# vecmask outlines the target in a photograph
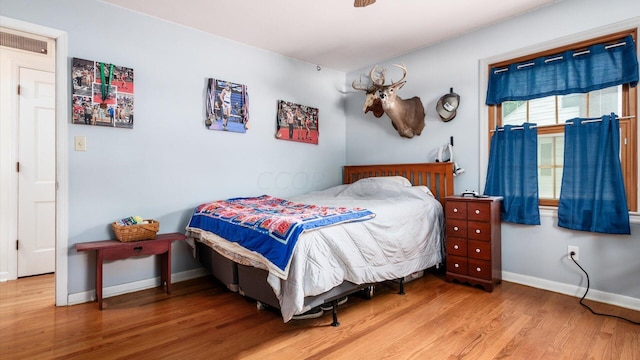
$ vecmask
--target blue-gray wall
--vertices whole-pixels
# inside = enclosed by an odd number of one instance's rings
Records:
[[[486,109],[481,105],[486,85],[482,81],[486,61],[573,35],[592,32],[640,16],[640,2],[621,0],[565,0],[515,18],[379,64],[388,68],[393,78],[393,63],[404,63],[409,70],[406,84],[399,94],[404,97],[420,96],[427,110],[426,127],[422,135],[413,139],[399,138],[386,116],[378,119],[362,113],[363,92],[350,91],[351,81],[368,72],[370,66],[347,74],[327,69],[318,72],[314,66],[91,0],[2,0],[0,15],[67,31],[70,56],[115,63],[135,69],[136,121],[134,130],[109,129],[69,125],[69,233],[69,294],[93,289],[91,258],[72,249],[75,243],[110,237],[108,223],[120,217],[137,214],[160,220],[162,232],[183,231],[193,207],[204,200],[267,193],[283,197],[339,183],[342,164],[414,162],[434,161],[437,148],[454,136],[456,161],[467,171],[455,179],[456,190],[482,189],[486,162]],[[591,274],[592,286],[597,291],[630,299],[632,307],[640,303],[640,260],[640,224],[632,225],[632,237],[604,236],[558,229],[553,211],[544,211],[542,226],[530,227],[503,224],[503,268],[506,279],[567,292],[585,284],[577,269],[566,260],[567,245],[580,245],[580,261]],[[208,76],[248,84],[251,98],[251,129],[244,136],[203,129],[205,80]],[[276,103],[279,98],[320,108],[320,146],[274,140]],[[120,261],[107,265],[105,286],[152,278],[157,273],[145,263],[153,259]],[[457,117],[449,123],[441,122],[435,112],[435,102],[452,87],[462,98]],[[180,246],[174,254],[174,272],[186,271],[198,266]],[[76,152],[71,148],[74,135],[86,135],[88,152]]]

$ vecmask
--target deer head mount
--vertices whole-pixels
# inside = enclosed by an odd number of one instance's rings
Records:
[[[397,91],[403,87],[406,82],[407,68],[403,65],[393,65],[403,70],[403,75],[401,79],[386,86],[385,81],[386,69],[375,66],[370,70],[369,77],[372,84],[365,87],[362,83],[362,78],[358,84],[354,79],[352,86],[355,90],[360,90],[365,91],[366,95],[365,103],[363,109],[364,112],[373,111],[375,117],[381,117],[384,112],[390,118],[393,126],[401,137],[411,138],[416,135],[420,135],[425,125],[424,120],[425,116],[424,107],[419,97],[415,97],[408,99],[402,99],[397,95]]]

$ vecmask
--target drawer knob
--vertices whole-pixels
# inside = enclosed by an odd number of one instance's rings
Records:
[[[477,267],[476,270],[477,272],[481,272],[481,268],[479,267]]]
[[[475,212],[475,214],[480,214],[480,210],[476,209]]]
[[[456,226],[454,226],[453,229],[454,231],[458,231],[460,229]]]
[[[142,251],[143,247],[141,246],[137,246],[133,248],[134,252],[138,253]]]
[[[480,229],[477,229],[475,230],[476,234],[480,234],[481,230],[480,232]]]
[[[453,248],[457,250],[458,248],[459,250],[459,246],[458,245],[454,245]]]
[[[457,207],[456,209],[455,207],[453,210],[454,213],[457,213],[458,211]]]
[[[456,263],[455,265],[454,263],[454,267],[459,268],[460,266],[460,265]]]
[[[475,249],[476,253],[480,253],[482,251],[478,248]]]

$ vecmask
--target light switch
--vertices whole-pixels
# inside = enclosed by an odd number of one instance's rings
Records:
[[[74,139],[75,147],[75,151],[86,151],[86,137],[84,136],[75,136]]]

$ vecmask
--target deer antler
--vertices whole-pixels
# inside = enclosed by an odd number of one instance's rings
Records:
[[[369,89],[370,88],[366,87],[363,86],[361,77],[360,76],[360,80],[358,84],[357,85],[355,79],[352,83],[352,85],[353,89],[357,90],[368,91]]]
[[[407,73],[407,69],[405,65],[403,64],[401,65],[395,64],[393,65],[403,70],[403,75],[402,77],[399,81],[395,82],[394,83],[392,79],[392,84],[389,86],[393,86],[398,84],[402,82],[406,77]]]
[[[373,84],[380,87],[384,86],[386,72],[386,68],[380,68],[376,65],[371,69],[370,75],[369,75],[371,80]],[[379,69],[379,71],[374,71],[377,69]]]
[[[364,7],[372,4],[376,2],[376,0],[355,0],[354,3],[354,7]]]
[[[377,64],[370,70],[369,77],[372,83],[370,86],[366,87],[362,84],[361,76],[360,79],[359,84],[356,84],[355,79],[352,83],[352,87],[356,90],[366,91],[368,94],[380,89],[383,85],[384,87],[386,69],[377,67],[379,66]]]

